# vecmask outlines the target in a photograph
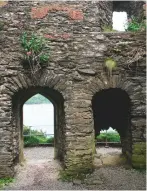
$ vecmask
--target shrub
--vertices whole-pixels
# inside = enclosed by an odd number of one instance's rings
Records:
[[[24,60],[28,62],[25,63],[30,67],[32,76],[33,77],[37,80],[39,79],[35,77],[35,75],[42,67],[43,66],[48,62],[49,58],[49,48],[47,44],[46,39],[44,37],[38,36],[34,34],[28,34],[25,32],[21,35],[20,39],[21,45],[24,51]]]
[[[43,136],[37,136],[38,140],[39,140],[39,144],[47,143],[47,138]]]
[[[54,143],[54,137],[47,138],[44,132],[41,130],[37,131],[39,130],[31,130],[30,127],[26,126],[24,126],[23,131],[23,135],[25,135],[24,138],[24,146],[29,146],[43,144],[50,143]]]
[[[54,137],[51,137],[47,139],[47,143],[54,143]]]
[[[120,137],[118,133],[106,133],[108,134],[104,133],[101,133],[100,135],[96,137],[97,141],[100,142],[105,142],[106,140],[107,137],[107,141],[110,142],[120,142]]]
[[[27,126],[23,126],[23,134],[26,135],[30,135],[30,134],[34,136],[34,135],[38,135],[44,137],[45,137],[45,132],[44,132],[41,130],[33,130],[29,127]]]
[[[128,20],[128,26],[126,30],[127,31],[137,32],[138,31],[144,31],[146,29],[146,25],[144,20],[140,21],[138,21],[138,19],[134,17],[132,17],[132,18]]]
[[[26,137],[25,135],[24,140],[24,146],[28,146],[35,145],[39,144],[39,139],[37,137],[33,136],[28,136]]]
[[[30,127],[26,126],[23,126],[23,135],[30,135],[30,131],[31,131]]]

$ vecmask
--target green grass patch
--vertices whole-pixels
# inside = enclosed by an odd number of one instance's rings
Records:
[[[10,183],[14,182],[14,178],[0,178],[0,189],[9,184]]]

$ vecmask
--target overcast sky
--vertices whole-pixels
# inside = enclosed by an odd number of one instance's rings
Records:
[[[127,13],[125,12],[113,12],[113,29],[116,30],[121,31],[125,31],[125,27],[124,26],[127,22]]]

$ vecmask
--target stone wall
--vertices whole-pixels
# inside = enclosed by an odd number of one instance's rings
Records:
[[[141,20],[142,20],[143,6],[143,4],[146,2],[144,1],[114,1],[113,4],[113,11],[121,12],[125,11],[127,14],[129,19],[130,18],[132,17],[132,16],[140,19]]]
[[[111,4],[108,2],[100,2],[86,1],[78,3],[74,1],[68,2],[12,2],[12,1],[0,8],[1,13],[0,18],[1,27],[0,34],[0,119],[0,177],[9,176],[14,176],[14,165],[20,155],[21,141],[20,142],[22,124],[21,115],[21,108],[24,102],[36,93],[40,93],[50,98],[56,106],[56,123],[58,127],[57,133],[59,137],[55,136],[57,153],[58,158],[62,159],[65,168],[67,172],[74,175],[82,172],[86,172],[92,169],[95,149],[94,138],[93,115],[91,101],[94,94],[102,89],[115,88],[121,88],[127,92],[131,100],[132,105],[131,110],[131,137],[128,144],[130,149],[128,155],[132,156],[132,149],[136,143],[145,142],[145,33],[105,33],[101,32],[101,27],[111,21],[112,12],[108,13],[108,9]],[[35,77],[39,80],[35,81],[31,77],[29,68],[26,69],[22,63],[23,58],[23,54],[20,42],[20,36],[24,31],[33,32],[46,38],[50,47],[50,59],[46,67],[41,71],[41,75]],[[117,67],[113,74],[111,81],[109,80],[104,63],[106,57],[111,57],[117,61]],[[135,162],[135,166],[139,166],[141,162],[137,163]],[[139,153],[134,154],[139,156]]]

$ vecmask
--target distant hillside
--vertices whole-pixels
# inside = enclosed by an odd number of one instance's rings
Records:
[[[51,103],[48,99],[43,96],[39,94],[36,94],[36,95],[32,97],[26,102],[24,103],[27,104],[51,104]]]

